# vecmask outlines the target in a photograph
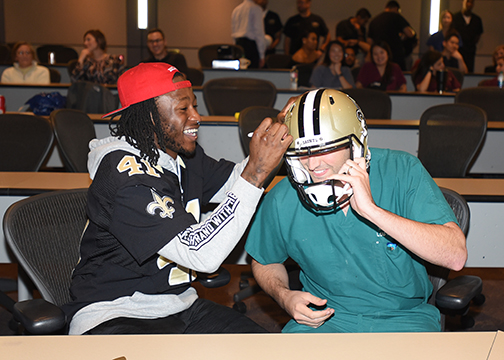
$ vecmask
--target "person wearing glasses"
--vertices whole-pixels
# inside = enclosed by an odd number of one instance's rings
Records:
[[[158,28],[154,28],[149,31],[147,37],[147,45],[150,53],[150,57],[141,61],[146,63],[153,62],[164,62],[174,66],[181,72],[187,74],[188,67],[184,55],[176,51],[168,51],[166,42],[164,34],[162,30]]]
[[[41,84],[50,84],[50,73],[47,67],[37,65],[35,49],[27,42],[22,41],[15,44],[12,51],[12,57],[14,60],[13,66],[6,69],[2,72],[1,83],[18,83]]]

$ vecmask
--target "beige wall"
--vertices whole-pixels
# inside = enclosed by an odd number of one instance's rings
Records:
[[[52,43],[70,44],[80,52],[83,32],[96,27],[103,31],[109,44],[109,52],[126,54],[126,1],[120,0],[4,0],[6,37],[7,42],[26,40],[35,44]],[[169,46],[173,48],[180,48],[188,60],[189,66],[198,67],[197,50],[201,45],[212,43],[232,43],[230,32],[230,18],[232,10],[243,0],[158,0],[158,26],[164,30],[167,35]],[[485,31],[478,47],[477,71],[482,71],[484,66],[490,62],[491,53],[496,45],[504,43],[504,31],[502,25],[502,14],[504,14],[504,0],[476,0],[474,11],[482,17]],[[383,10],[386,0],[312,0],[312,11],[324,18],[330,30],[331,37],[335,37],[335,25],[341,20],[353,15],[359,7],[367,7],[374,16]],[[402,14],[416,30],[420,30],[420,17],[422,0],[401,0]],[[296,12],[295,0],[269,0],[269,8],[278,13],[283,23]],[[449,8],[454,11],[460,10],[461,0],[449,0]]]
[[[79,51],[82,49],[83,35],[88,29],[99,29],[105,34],[109,48],[109,53],[125,53],[126,39],[126,10],[125,1],[119,0],[4,0],[6,39],[6,43],[15,42],[21,40],[28,41],[36,45],[52,43],[57,44],[65,44],[73,46]]]

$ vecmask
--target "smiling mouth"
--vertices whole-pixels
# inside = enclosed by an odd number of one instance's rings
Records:
[[[198,129],[199,128],[190,128],[192,129],[187,129],[183,131],[184,134],[192,137],[197,137]]]

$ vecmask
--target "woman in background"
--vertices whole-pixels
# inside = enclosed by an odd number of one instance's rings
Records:
[[[2,72],[1,83],[18,83],[41,84],[50,84],[50,73],[47,67],[37,65],[35,49],[27,42],[17,42],[14,46],[12,52],[12,57],[14,60],[13,66],[6,69]]]
[[[453,18],[453,14],[448,10],[443,10],[440,15],[440,30],[437,32],[431,35],[427,41],[427,44],[430,50],[435,50],[441,52],[443,51],[443,42],[449,30],[452,30],[451,26]],[[462,46],[462,40],[459,34],[459,46]]]
[[[323,88],[343,89],[354,88],[354,80],[350,70],[347,66],[342,66],[342,61],[344,57],[344,46],[338,41],[331,41],[328,45],[322,64],[316,67],[313,71],[309,82],[312,87]]]
[[[416,70],[413,72],[412,77],[414,83],[417,91],[428,92],[433,92],[437,91],[437,81],[436,77],[438,72],[445,70],[442,54],[437,51],[427,51],[422,57]],[[446,70],[446,83],[444,91],[453,92],[459,91],[461,86],[459,82],[450,70]]]
[[[373,44],[370,51],[372,55],[372,61],[364,63],[360,70],[356,83],[356,88],[369,88],[387,91],[397,91],[406,92],[406,80],[399,65],[391,61],[391,51],[389,45],[383,41]]]
[[[494,50],[492,57],[492,60],[493,64],[485,67],[484,72],[485,73],[498,73],[501,71],[497,71],[496,66],[497,68],[497,58],[502,57],[504,56],[504,45],[498,45]]]
[[[496,77],[482,81],[478,86],[499,86],[499,76],[504,76],[504,56],[499,56],[501,57],[497,57],[496,62],[495,71],[498,75]]]
[[[81,80],[104,84],[115,84],[118,78],[121,74],[124,66],[124,60],[122,55],[111,55],[106,53],[106,40],[104,34],[99,30],[89,30],[84,35],[84,48],[81,52],[77,63],[71,74],[71,78],[72,82]]]

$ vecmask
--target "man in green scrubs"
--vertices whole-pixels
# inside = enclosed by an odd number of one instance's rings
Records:
[[[464,235],[458,226],[454,215],[438,187],[417,158],[407,153],[383,149],[368,148],[365,119],[358,105],[344,93],[329,89],[317,89],[304,94],[287,111],[285,121],[294,140],[285,155],[289,174],[269,192],[260,206],[248,237],[246,249],[253,259],[252,268],[259,285],[279,303],[293,318],[284,328],[283,332],[373,332],[440,331],[439,310],[426,302],[432,290],[424,265],[425,261],[456,270],[463,268],[467,255]],[[301,291],[289,289],[287,272],[283,264],[290,256],[300,267]]]

